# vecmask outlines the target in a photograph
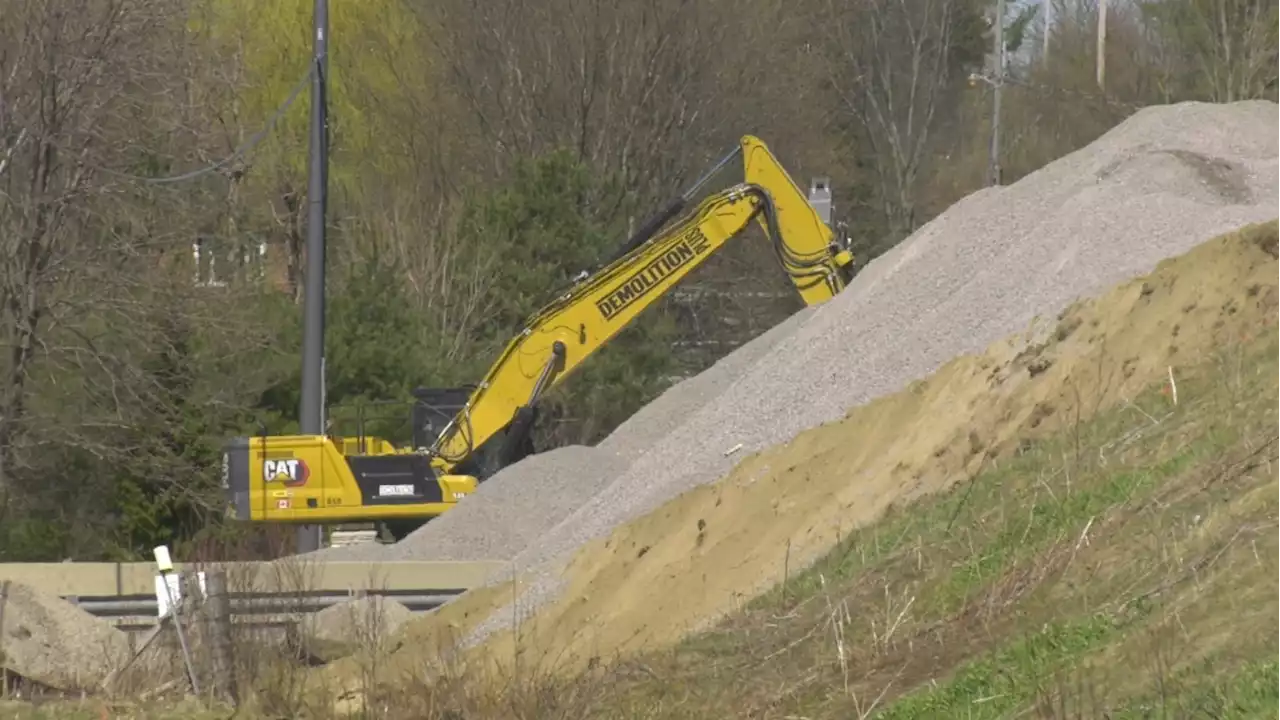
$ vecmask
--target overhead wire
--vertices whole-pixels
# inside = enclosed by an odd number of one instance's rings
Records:
[[[244,156],[266,138],[314,76],[317,68],[314,60],[308,64],[308,69],[295,85],[288,96],[267,121],[264,126],[224,158],[203,167],[176,175],[156,178],[131,174],[100,167],[96,169],[108,174],[146,184],[168,184],[192,180],[220,170],[236,160]]]

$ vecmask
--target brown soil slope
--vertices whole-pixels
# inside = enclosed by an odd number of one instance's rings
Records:
[[[1056,321],[994,344],[981,354],[961,357],[904,391],[853,410],[843,420],[805,432],[790,443],[745,459],[727,479],[692,491],[583,548],[568,568],[569,592],[520,627],[518,640],[510,633],[494,636],[482,646],[486,656],[504,665],[518,645],[524,666],[579,668],[595,659],[667,644],[705,625],[817,558],[850,529],[874,521],[890,506],[947,488],[1016,451],[1020,439],[1071,426],[1101,409],[1124,403],[1142,386],[1178,375],[1178,367],[1206,359],[1223,341],[1240,339],[1277,322],[1276,224],[1272,222],[1203,244],[1187,254],[1161,263],[1151,274],[1120,285],[1104,295],[1072,304]],[[424,638],[455,635],[512,591],[498,588],[456,601],[436,617],[415,623],[400,659],[421,664]]]

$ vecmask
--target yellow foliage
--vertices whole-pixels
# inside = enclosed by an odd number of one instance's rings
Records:
[[[329,62],[330,182],[335,191],[354,190],[364,172],[373,171],[385,177],[405,168],[413,103],[406,93],[420,97],[426,88],[430,65],[421,24],[402,4],[393,0],[330,3]],[[271,117],[304,75],[312,56],[312,0],[279,0],[265,4],[256,0],[205,0],[191,7],[188,29],[210,49],[210,64],[232,83],[220,95],[243,140],[258,129]],[[277,124],[272,136],[254,151],[256,170],[247,180],[270,180],[276,172],[305,182],[311,90],[308,85]]]

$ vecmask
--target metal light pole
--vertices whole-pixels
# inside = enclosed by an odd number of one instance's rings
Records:
[[[1105,91],[1105,78],[1107,23],[1107,0],[1098,0],[1098,16],[1096,41],[1097,45],[1096,54],[1096,81],[1099,89]]]
[[[1053,19],[1052,16],[1053,11],[1052,0],[1042,0],[1041,5],[1043,9],[1042,15],[1044,16],[1044,31],[1042,41],[1042,52],[1041,61],[1042,65],[1047,65],[1049,53]]]
[[[313,71],[309,153],[308,216],[306,247],[306,270],[303,308],[304,322],[299,420],[301,434],[316,435],[324,433],[324,358],[325,312],[325,236],[328,146],[327,121],[327,76],[328,0],[315,0],[313,19]],[[301,553],[319,549],[322,529],[317,525],[303,525],[297,529],[297,550]]]

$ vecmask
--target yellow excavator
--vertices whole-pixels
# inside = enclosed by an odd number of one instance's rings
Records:
[[[232,439],[224,449],[222,480],[232,518],[240,521],[309,524],[379,522],[398,538],[412,528],[451,509],[493,473],[533,452],[530,440],[540,398],[729,241],[756,221],[764,228],[779,261],[807,306],[822,303],[840,293],[853,276],[853,259],[845,241],[838,239],[761,140],[745,135],[736,148],[689,189],[641,227],[600,269],[580,275],[569,289],[531,316],[477,385],[463,388],[417,390],[412,412],[413,446],[397,447],[377,437],[339,438],[322,435],[245,436]],[[721,168],[740,155],[746,180],[705,198],[676,222],[666,227]]]

